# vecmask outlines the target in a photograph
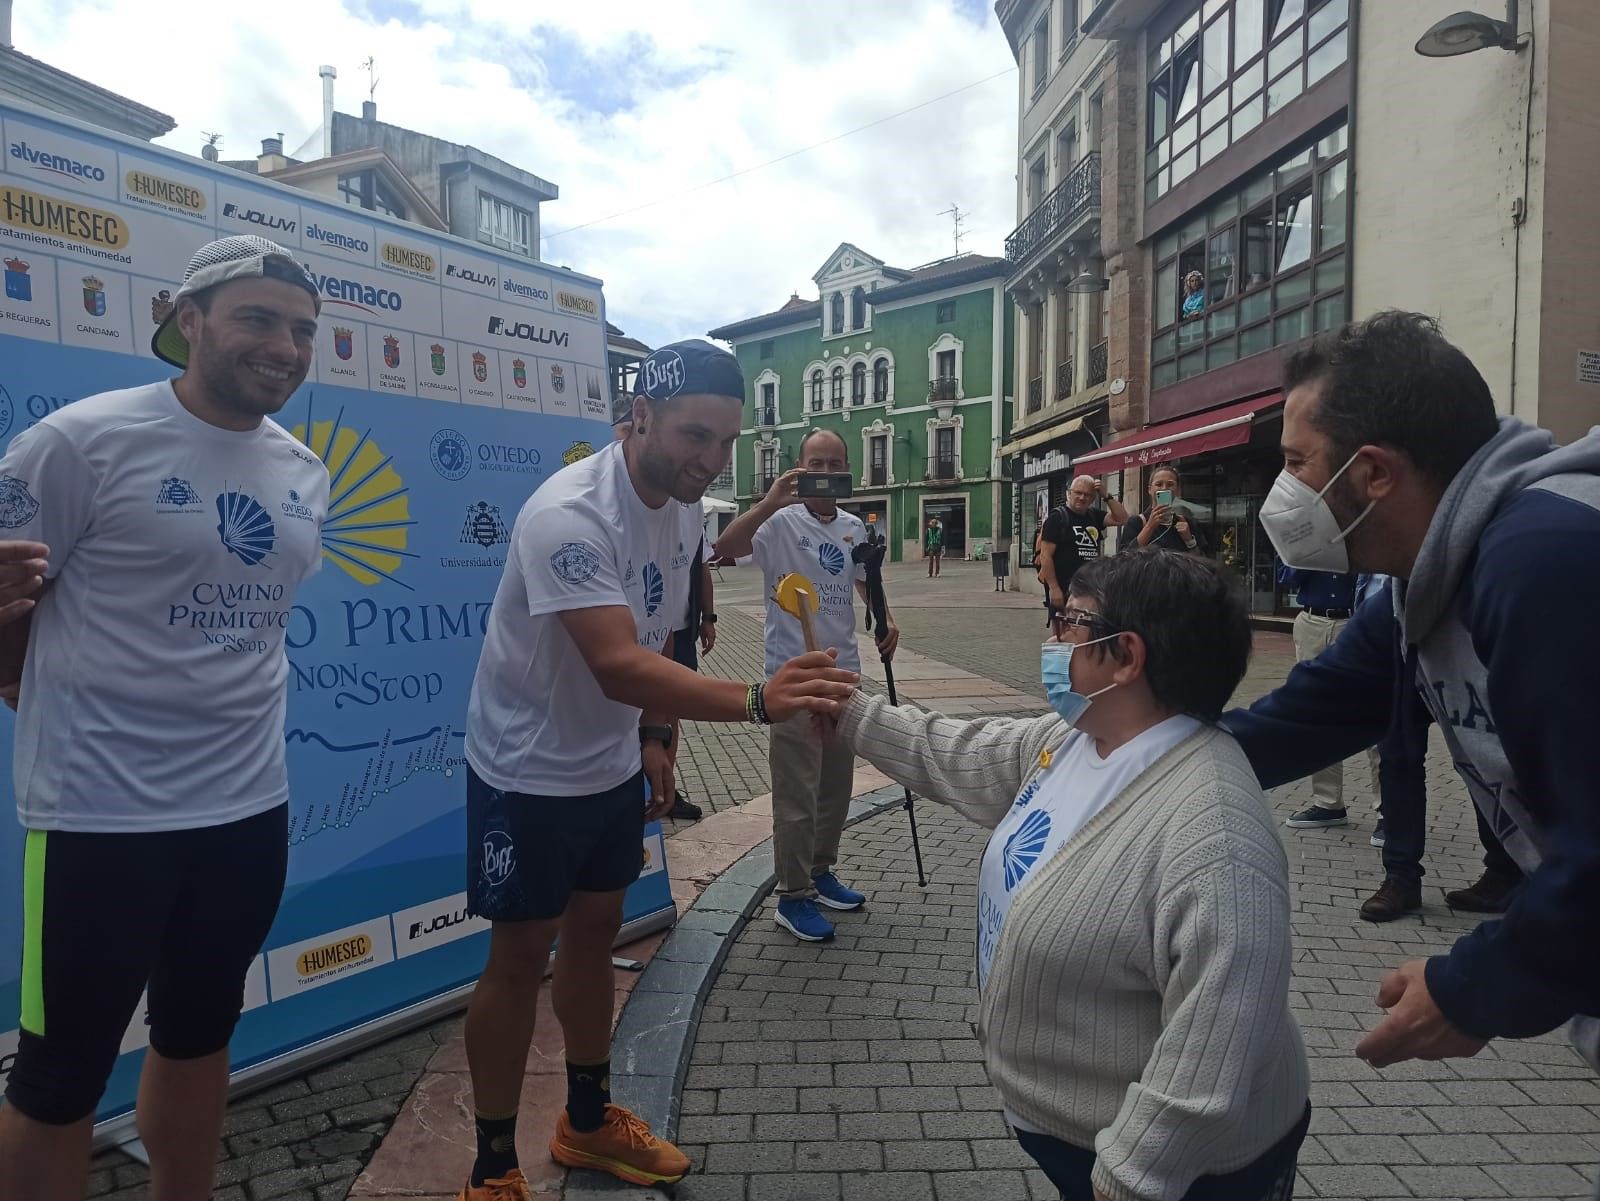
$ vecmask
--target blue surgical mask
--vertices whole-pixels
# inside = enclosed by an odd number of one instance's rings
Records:
[[[1056,713],[1069,725],[1075,725],[1094,698],[1115,687],[1115,682],[1092,694],[1086,695],[1077,692],[1072,685],[1070,666],[1073,652],[1076,648],[1110,640],[1120,635],[1114,634],[1080,643],[1062,642],[1048,642],[1043,644],[1041,658],[1041,677],[1049,702]]]

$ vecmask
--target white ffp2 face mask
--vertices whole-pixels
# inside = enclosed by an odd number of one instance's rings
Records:
[[[1294,569],[1336,573],[1347,573],[1350,569],[1345,539],[1370,513],[1377,503],[1374,499],[1347,527],[1341,528],[1325,497],[1327,492],[1356,458],[1353,453],[1319,492],[1285,469],[1279,474],[1259,512],[1259,519],[1284,566]]]

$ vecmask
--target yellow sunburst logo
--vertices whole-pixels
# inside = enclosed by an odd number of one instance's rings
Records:
[[[293,427],[292,435],[316,453],[329,471],[330,491],[328,515],[321,532],[324,556],[365,587],[385,581],[411,588],[395,575],[406,559],[418,557],[407,549],[409,528],[416,523],[410,518],[408,490],[392,461],[373,438],[370,430],[342,424],[343,409],[330,421],[313,421],[308,407],[307,422]]]

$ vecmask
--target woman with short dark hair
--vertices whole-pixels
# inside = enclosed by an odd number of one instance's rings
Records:
[[[979,1035],[989,1072],[1020,1142],[1069,1201],[1279,1201],[1292,1196],[1296,1158],[1309,1118],[1306,1054],[1287,1003],[1292,954],[1286,857],[1260,786],[1234,740],[1214,724],[1246,670],[1251,637],[1245,605],[1216,567],[1202,559],[1163,551],[1132,551],[1084,564],[1069,582],[1067,604],[1042,652],[1042,679],[1054,712],[1041,718],[958,720],[857,694],[841,714],[840,729],[859,755],[920,795],[948,804],[993,831],[978,872]]]

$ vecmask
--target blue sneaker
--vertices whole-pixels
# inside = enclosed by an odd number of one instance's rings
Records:
[[[843,884],[833,872],[829,871],[813,878],[812,882],[817,892],[816,902],[833,909],[846,911],[858,909],[864,905],[867,899],[866,895]]]
[[[835,933],[833,925],[819,913],[814,902],[804,898],[783,898],[778,903],[775,920],[777,924],[802,941],[816,942],[833,940]]]

